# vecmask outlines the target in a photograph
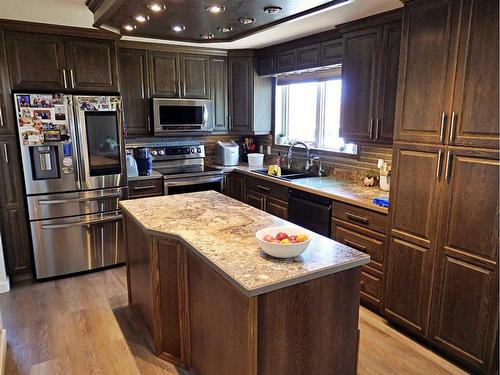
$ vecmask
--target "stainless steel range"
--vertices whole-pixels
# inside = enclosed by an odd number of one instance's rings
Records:
[[[117,96],[73,96],[61,94],[26,94],[15,94],[15,100],[20,144],[36,274],[37,279],[41,279],[93,269],[124,262],[124,253],[122,243],[122,216],[118,204],[119,199],[127,196],[127,184],[121,110],[121,98]]]
[[[173,146],[160,146],[150,147],[151,154],[153,159],[153,169],[164,175],[164,194],[168,195],[200,191],[209,190],[222,191],[223,171],[209,166],[204,166],[205,150],[203,145],[193,145],[182,144]]]

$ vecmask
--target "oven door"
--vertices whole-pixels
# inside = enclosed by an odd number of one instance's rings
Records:
[[[36,221],[31,221],[31,226],[36,273],[37,279],[41,279],[89,270],[117,264],[124,262],[122,215],[120,211],[106,213],[86,215],[57,219]]]
[[[168,180],[164,180],[164,195],[169,195],[186,193],[204,191],[213,190],[218,192],[222,192],[222,185],[223,177],[218,175],[216,176],[202,176],[182,178]]]

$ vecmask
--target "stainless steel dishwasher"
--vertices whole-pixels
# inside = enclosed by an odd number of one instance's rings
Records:
[[[331,225],[332,200],[328,198],[309,193],[294,189],[289,189],[288,208],[288,220],[293,223],[299,225],[319,234],[330,237]]]

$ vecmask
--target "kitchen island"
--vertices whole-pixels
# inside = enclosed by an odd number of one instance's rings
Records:
[[[307,250],[301,256],[287,260],[280,260],[269,257],[260,250],[255,235],[256,231],[268,226],[289,225],[288,222],[215,192],[196,193],[149,198],[121,202],[125,220],[128,292],[130,305],[143,322],[151,338],[153,348],[158,356],[199,375],[268,374],[355,374],[357,358],[358,319],[360,266],[369,262],[369,256],[327,238],[311,233],[312,240]]]

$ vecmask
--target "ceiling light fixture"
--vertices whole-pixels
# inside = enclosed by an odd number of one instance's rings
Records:
[[[131,25],[127,24],[129,25],[124,25],[123,28],[127,31],[132,31],[136,29],[136,26],[135,25]]]
[[[219,14],[225,11],[225,7],[220,5],[212,5],[206,8],[207,10],[208,11],[213,14]]]
[[[276,6],[269,6],[264,8],[264,12],[268,14],[275,14],[283,10],[281,9],[283,8]]]
[[[149,20],[149,16],[140,15],[136,15],[135,17],[134,15],[134,19],[138,22],[144,23],[145,22],[148,20]]]
[[[218,31],[223,33],[230,32],[234,29],[231,27],[218,27],[217,29]]]
[[[256,20],[253,18],[247,17],[238,18],[240,23],[245,25],[254,23]]]
[[[181,25],[173,25],[171,28],[172,31],[177,32],[181,32],[185,30],[185,26]]]
[[[200,37],[205,40],[209,40],[215,38],[214,34],[210,33],[204,33],[206,34],[201,34]]]
[[[159,4],[156,3],[148,5],[148,7],[151,11],[155,12],[159,12],[167,10],[166,9],[166,5],[162,4]]]

